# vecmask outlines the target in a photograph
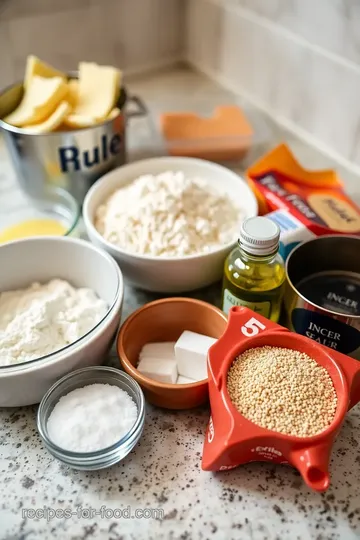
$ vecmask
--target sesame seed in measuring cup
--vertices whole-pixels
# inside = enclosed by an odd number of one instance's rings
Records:
[[[209,351],[209,393],[211,409],[211,416],[205,438],[202,459],[202,469],[206,471],[222,471],[255,461],[265,461],[295,467],[310,488],[320,492],[325,491],[330,485],[329,463],[333,444],[344,420],[347,410],[358,402],[360,393],[359,364],[350,358],[291,332],[242,306],[230,309],[227,330]]]
[[[110,466],[124,458],[136,445],[142,434],[145,416],[144,397],[140,387],[130,376],[116,369],[102,366],[97,366],[78,370],[60,379],[46,394],[40,404],[38,412],[38,430],[45,445],[51,454],[62,462],[76,469],[95,470]]]
[[[227,379],[227,388],[230,399],[236,408],[243,416],[257,425],[270,430],[297,437],[309,437],[319,434],[328,428],[334,420],[337,406],[337,395],[331,377],[326,369],[305,353],[293,349],[270,346],[263,346],[246,350],[235,359],[230,368]]]

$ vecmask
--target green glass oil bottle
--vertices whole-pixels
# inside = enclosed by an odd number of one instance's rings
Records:
[[[222,296],[222,308],[226,315],[232,306],[244,306],[277,323],[280,315],[285,275],[284,261],[278,252],[279,247],[280,233],[278,225],[266,217],[256,216],[245,220],[241,227],[238,245],[229,255],[225,261]]]

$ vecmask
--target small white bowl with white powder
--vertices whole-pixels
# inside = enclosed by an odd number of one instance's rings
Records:
[[[138,287],[155,292],[176,293],[198,289],[219,280],[222,276],[224,259],[236,243],[242,221],[246,218],[257,215],[258,210],[256,198],[247,184],[241,177],[225,167],[199,159],[180,157],[162,157],[140,161],[120,167],[106,174],[92,186],[85,198],[83,208],[83,217],[88,235],[92,242],[104,249],[116,259],[129,282]]]
[[[91,289],[82,287],[74,287],[67,280],[57,279],[52,279],[46,283],[33,282],[28,287],[0,292],[0,366],[10,366],[38,359],[58,351],[74,343],[89,332],[101,321],[108,311],[108,304]]]
[[[124,372],[110,367],[99,366],[80,369],[64,377],[52,386],[41,401],[38,411],[37,424],[40,435],[46,447],[52,455],[72,468],[86,470],[96,470],[108,467],[123,459],[134,447],[141,437],[145,420],[145,403],[142,391],[137,382]]]
[[[67,237],[36,237],[0,245],[0,406],[23,406],[38,403],[53,383],[65,374],[82,367],[102,364],[106,359],[120,322],[123,299],[123,283],[121,271],[116,263],[108,254],[85,241]]]

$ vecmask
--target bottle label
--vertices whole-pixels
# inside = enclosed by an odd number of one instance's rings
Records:
[[[232,294],[232,292],[225,288],[223,299],[223,305],[222,309],[227,315],[231,307],[236,306],[241,306],[246,307],[263,316],[269,318],[271,310],[271,304],[269,301],[259,302],[248,302],[244,300],[240,299]]]

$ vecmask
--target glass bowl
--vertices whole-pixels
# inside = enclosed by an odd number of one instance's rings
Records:
[[[64,231],[63,236],[76,236],[77,232],[80,215],[80,208],[78,204],[71,194],[62,188],[49,186],[45,187],[40,196],[32,196],[28,195],[19,189],[6,189],[6,187],[0,185],[0,218],[0,243],[30,236],[34,236],[29,232],[25,231],[16,237],[14,236],[5,240],[1,240],[2,233],[6,233],[11,227],[24,223],[30,220],[44,219],[48,219],[56,221],[63,227]]]
[[[145,402],[143,393],[137,382],[125,373],[115,368],[103,366],[97,366],[79,369],[63,377],[50,388],[43,398],[39,406],[37,417],[37,425],[39,433],[48,451],[61,462],[75,469],[82,470],[97,470],[109,467],[120,461],[130,453],[141,437],[145,421]],[[60,447],[53,443],[48,435],[47,424],[50,414],[61,397],[76,389],[95,383],[115,385],[128,393],[135,402],[138,410],[137,420],[129,432],[120,440],[111,446],[97,451],[84,453],[70,451]]]

